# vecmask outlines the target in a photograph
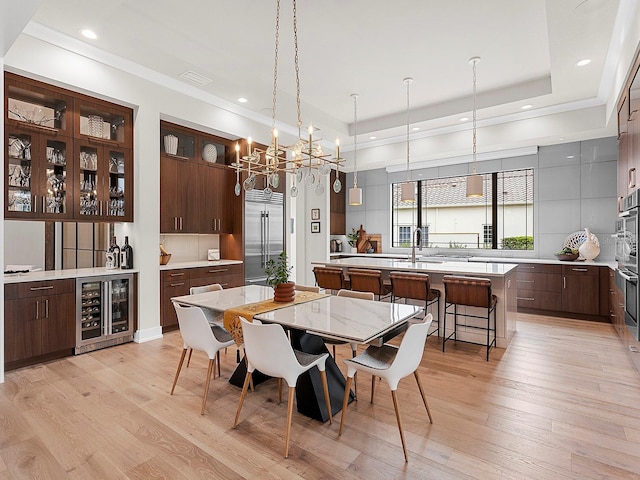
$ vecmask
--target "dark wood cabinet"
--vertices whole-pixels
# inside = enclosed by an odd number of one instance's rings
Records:
[[[221,284],[225,289],[244,285],[244,273],[242,264],[224,264],[186,269],[161,270],[161,325],[164,332],[178,328],[177,316],[170,298],[189,294],[190,287],[202,286],[217,283]]]
[[[36,362],[49,357],[71,355],[75,342],[75,281],[71,279],[63,280],[9,284],[5,285],[5,368],[10,369]]]
[[[36,220],[113,221],[133,222],[133,111],[129,108],[83,95],[10,73],[5,73],[5,146],[5,187],[6,195],[5,218]]]
[[[600,267],[590,266],[577,266],[562,265],[562,310],[566,312],[593,315],[599,315],[599,271]]]
[[[519,264],[517,275],[517,308],[540,310],[565,314],[575,314],[594,319],[609,318],[609,305],[608,282],[602,279],[608,279],[608,267],[603,267],[575,263],[570,265],[550,264]]]
[[[199,214],[198,173],[198,165],[194,162],[187,159],[168,156],[163,154],[160,160],[161,179],[160,184],[160,227],[161,233],[199,233]]]
[[[160,201],[160,233],[184,233],[221,234],[234,232],[234,216],[235,196],[233,191],[235,179],[234,171],[228,166],[231,141],[166,122],[161,122]],[[170,147],[171,142],[175,143],[175,148]]]
[[[235,177],[231,169],[223,165],[213,164],[208,165],[200,165],[198,179],[199,185],[200,211],[200,218],[199,233],[233,233],[234,202],[229,201],[228,196],[233,194],[233,184]]]
[[[332,168],[330,176],[330,187],[329,191],[330,199],[330,235],[346,235],[346,192],[347,188],[346,183],[346,174],[343,172],[337,172]],[[342,190],[338,193],[333,192],[333,185],[337,177],[342,182]]]

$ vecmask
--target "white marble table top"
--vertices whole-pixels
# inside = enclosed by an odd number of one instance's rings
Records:
[[[350,342],[365,344],[404,324],[422,310],[419,306],[363,300],[346,297],[338,297],[332,295],[313,301],[302,303],[255,315],[256,319],[327,336]],[[182,303],[206,308],[222,313],[228,308],[237,307],[242,305],[271,299],[274,291],[269,287],[251,285],[212,292],[176,297],[172,299]]]

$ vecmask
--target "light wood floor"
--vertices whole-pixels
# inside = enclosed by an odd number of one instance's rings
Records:
[[[359,384],[360,401],[350,405],[344,435],[338,440],[339,414],[332,425],[320,423],[295,413],[289,459],[282,458],[286,404],[277,405],[276,380],[264,383],[248,394],[237,430],[231,428],[240,391],[225,381],[235,366],[235,348],[222,355],[222,377],[212,382],[205,416],[199,414],[207,359],[195,353],[190,368],[183,371],[174,396],[168,395],[182,346],[178,331],[146,344],[129,344],[6,373],[6,382],[0,386],[0,479],[223,479],[354,478],[379,479],[412,478],[453,479],[640,479],[640,375],[634,370],[610,325],[519,314],[518,331],[507,350],[496,350],[487,364],[481,347],[458,343],[443,354],[435,339],[429,338],[420,371],[435,422],[429,425],[413,376],[401,381],[398,393],[409,453],[409,464],[404,463],[390,392],[384,383],[376,387],[376,404],[369,404],[370,381],[361,376]],[[338,348],[340,354],[349,354],[349,348]]]

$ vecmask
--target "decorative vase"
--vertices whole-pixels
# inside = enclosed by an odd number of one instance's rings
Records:
[[[172,155],[176,155],[177,154],[178,142],[178,137],[174,135],[170,134],[168,134],[164,136],[164,142],[165,152],[168,154]]]
[[[274,289],[274,302],[282,303],[286,303],[293,302],[295,298],[295,282],[285,282],[277,285]]]
[[[595,259],[599,255],[600,251],[600,247],[596,244],[592,238],[592,235],[589,228],[585,228],[586,235],[586,239],[578,248],[580,255],[588,261]]]

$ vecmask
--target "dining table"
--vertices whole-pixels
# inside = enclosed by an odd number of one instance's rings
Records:
[[[259,285],[250,285],[172,298],[175,302],[211,310],[222,320],[226,311],[238,311],[256,306],[273,305],[266,312],[264,308],[254,309],[253,318],[265,323],[278,323],[289,331],[293,348],[312,354],[329,353],[323,339],[328,338],[335,341],[360,345],[380,345],[406,330],[409,321],[424,309],[414,305],[374,301],[331,295],[309,295],[305,292],[296,292],[299,297],[295,303],[273,304],[273,288]],[[313,369],[300,377],[296,386],[297,409],[300,413],[324,422],[330,418],[324,400],[319,372]],[[330,354],[325,365],[333,416],[341,410],[346,380]],[[246,363],[241,361],[229,382],[241,388],[246,371]]]

